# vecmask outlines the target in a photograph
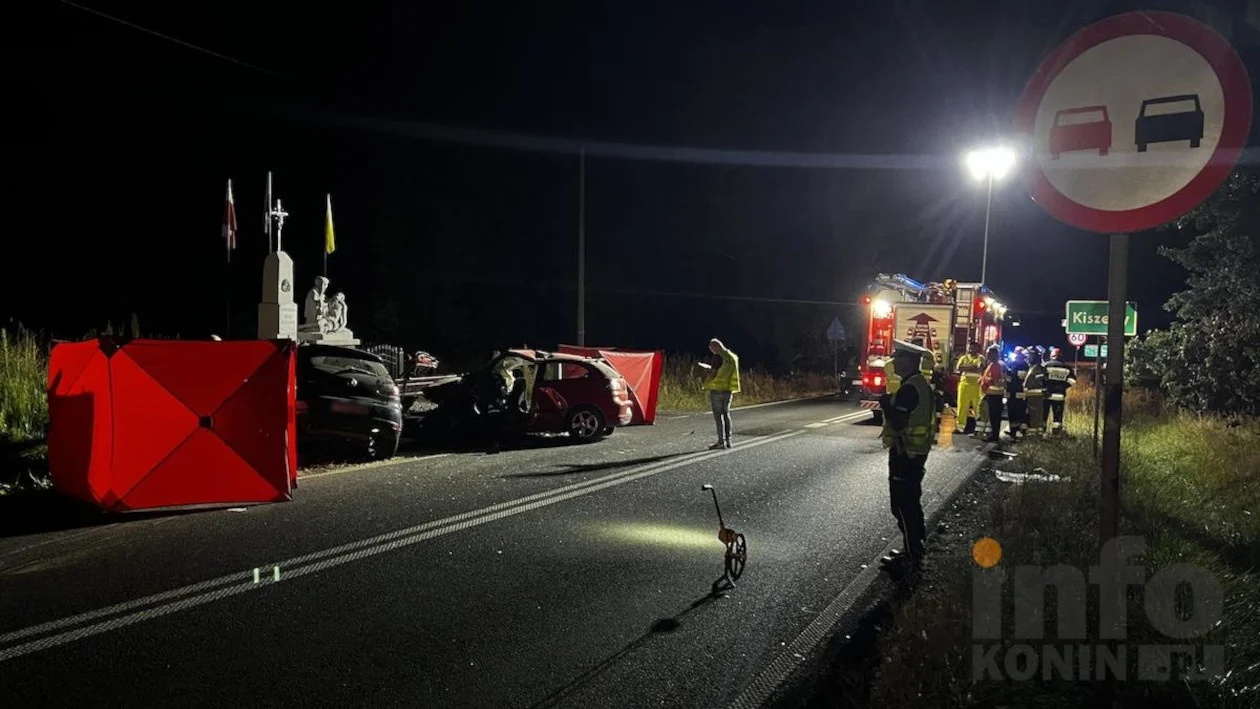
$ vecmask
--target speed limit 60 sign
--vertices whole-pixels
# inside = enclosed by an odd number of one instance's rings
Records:
[[[1179,14],[1152,11],[1119,14],[1078,31],[1046,58],[1028,84],[1016,112],[1015,129],[1033,158],[1028,169],[1029,190],[1034,200],[1063,222],[1095,232],[1124,233],[1153,228],[1183,215],[1210,195],[1232,171],[1248,136],[1252,110],[1250,83],[1244,66],[1228,42],[1208,26]]]
[[[1076,347],[1080,347],[1085,344],[1087,340],[1087,335],[1080,333],[1073,333],[1068,335],[1068,340],[1071,345]]]

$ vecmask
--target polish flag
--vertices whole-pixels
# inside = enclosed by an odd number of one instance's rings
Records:
[[[230,252],[236,248],[237,222],[231,180],[229,179],[227,185],[224,222],[222,229],[222,234],[225,241],[225,247],[228,253],[228,258],[230,261]]]

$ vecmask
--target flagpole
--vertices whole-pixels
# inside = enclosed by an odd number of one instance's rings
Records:
[[[225,248],[224,286],[225,308],[225,325],[223,339],[230,339],[231,307],[231,252],[233,247],[235,218],[232,189],[232,181],[229,177],[227,184],[227,191],[223,232],[223,237]]]
[[[272,203],[272,173],[268,170],[267,177],[266,198],[264,207],[265,227],[265,233],[267,237],[268,253],[272,253],[272,234],[271,225],[273,204]]]
[[[333,232],[333,225],[331,207],[331,196],[329,192],[326,197],[325,242],[323,246],[323,276],[327,279],[327,269],[328,257],[331,245],[335,249],[335,243],[330,242],[330,236]]]
[[[225,266],[224,288],[225,294],[225,327],[223,339],[230,339],[231,307],[230,256]]]

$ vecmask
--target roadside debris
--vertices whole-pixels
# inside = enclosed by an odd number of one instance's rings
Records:
[[[1048,473],[1044,468],[1038,467],[1031,473],[1018,473],[995,470],[995,476],[1000,481],[1013,484],[1022,484],[1026,482],[1057,482],[1062,481],[1062,477],[1056,474]]]

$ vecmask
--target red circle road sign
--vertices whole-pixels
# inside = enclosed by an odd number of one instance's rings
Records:
[[[1076,347],[1079,347],[1085,344],[1087,340],[1087,336],[1085,334],[1077,333],[1073,333],[1068,335],[1068,340],[1070,344]]]
[[[1025,89],[1015,115],[1014,128],[1031,158],[1025,167],[1030,193],[1034,200],[1061,221],[1088,230],[1106,233],[1132,232],[1156,227],[1183,215],[1207,198],[1233,170],[1249,133],[1253,101],[1246,69],[1229,43],[1207,25],[1178,14],[1154,11],[1125,13],[1108,18],[1076,32],[1044,60]]]

